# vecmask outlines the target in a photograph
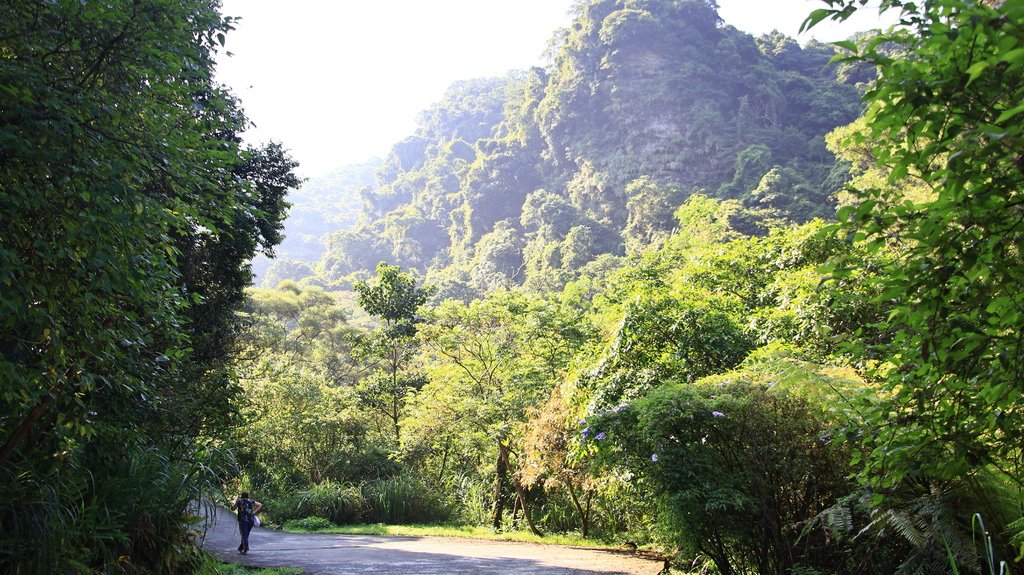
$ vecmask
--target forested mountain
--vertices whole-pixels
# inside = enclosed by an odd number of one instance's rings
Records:
[[[252,264],[256,282],[273,287],[283,278],[302,278],[312,274],[312,264],[321,258],[325,250],[324,237],[329,233],[355,228],[361,211],[360,189],[374,183],[374,174],[382,162],[378,157],[362,163],[345,166],[323,176],[308,179],[301,187],[289,192],[290,208],[283,232],[283,240],[275,249],[275,260],[269,260],[263,256],[258,256]]]
[[[439,103],[422,113],[416,133],[396,145],[378,173],[378,184],[364,191],[365,217],[356,229],[331,234],[317,270],[322,280],[344,288],[383,260],[420,271],[441,288],[440,296],[473,297],[496,287],[523,284],[534,290],[557,289],[602,254],[622,255],[663,240],[675,225],[672,213],[695,191],[724,199],[739,199],[745,206],[773,210],[778,216],[799,222],[835,213],[829,196],[841,186],[846,171],[825,148],[823,134],[854,119],[859,111],[858,89],[830,63],[835,48],[813,42],[804,47],[778,32],[755,38],[722,22],[712,2],[690,0],[649,2],[597,0],[578,4],[571,26],[557,33],[550,65],[497,78],[463,81],[452,85]]]

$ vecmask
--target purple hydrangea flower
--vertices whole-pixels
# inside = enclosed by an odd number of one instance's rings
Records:
[[[713,417],[724,417],[724,413],[717,411],[712,411],[712,413],[711,413]]]
[[[653,462],[657,462],[659,459],[658,455],[657,454],[653,454],[651,455],[651,459]]]
[[[613,408],[612,411],[617,413],[628,406],[628,404],[626,403],[620,403],[620,404]]]
[[[606,436],[604,432],[599,432],[595,437],[596,440],[603,440]]]

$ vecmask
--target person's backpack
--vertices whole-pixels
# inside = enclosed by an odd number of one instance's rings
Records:
[[[252,520],[254,516],[253,510],[254,508],[254,504],[253,500],[249,499],[241,499],[238,506],[239,512],[239,519],[245,519]]]

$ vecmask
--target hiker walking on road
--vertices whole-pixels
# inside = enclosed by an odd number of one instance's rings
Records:
[[[237,509],[237,517],[241,538],[241,542],[238,548],[239,553],[247,554],[249,547],[249,535],[251,530],[258,520],[256,514],[264,507],[261,503],[250,498],[248,492],[242,492],[239,498],[235,500],[231,507],[232,511]]]

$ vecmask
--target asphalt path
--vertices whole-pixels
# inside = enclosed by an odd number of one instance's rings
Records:
[[[204,504],[203,511],[206,517],[205,534],[199,541],[200,546],[219,559],[248,566],[302,568],[307,575],[478,575],[606,575],[610,574],[655,575],[662,570],[663,562],[641,558],[632,552],[524,543],[516,543],[442,537],[407,537],[288,533],[255,527],[250,535],[250,552],[244,556],[236,552],[240,539],[234,514],[222,508]]]

